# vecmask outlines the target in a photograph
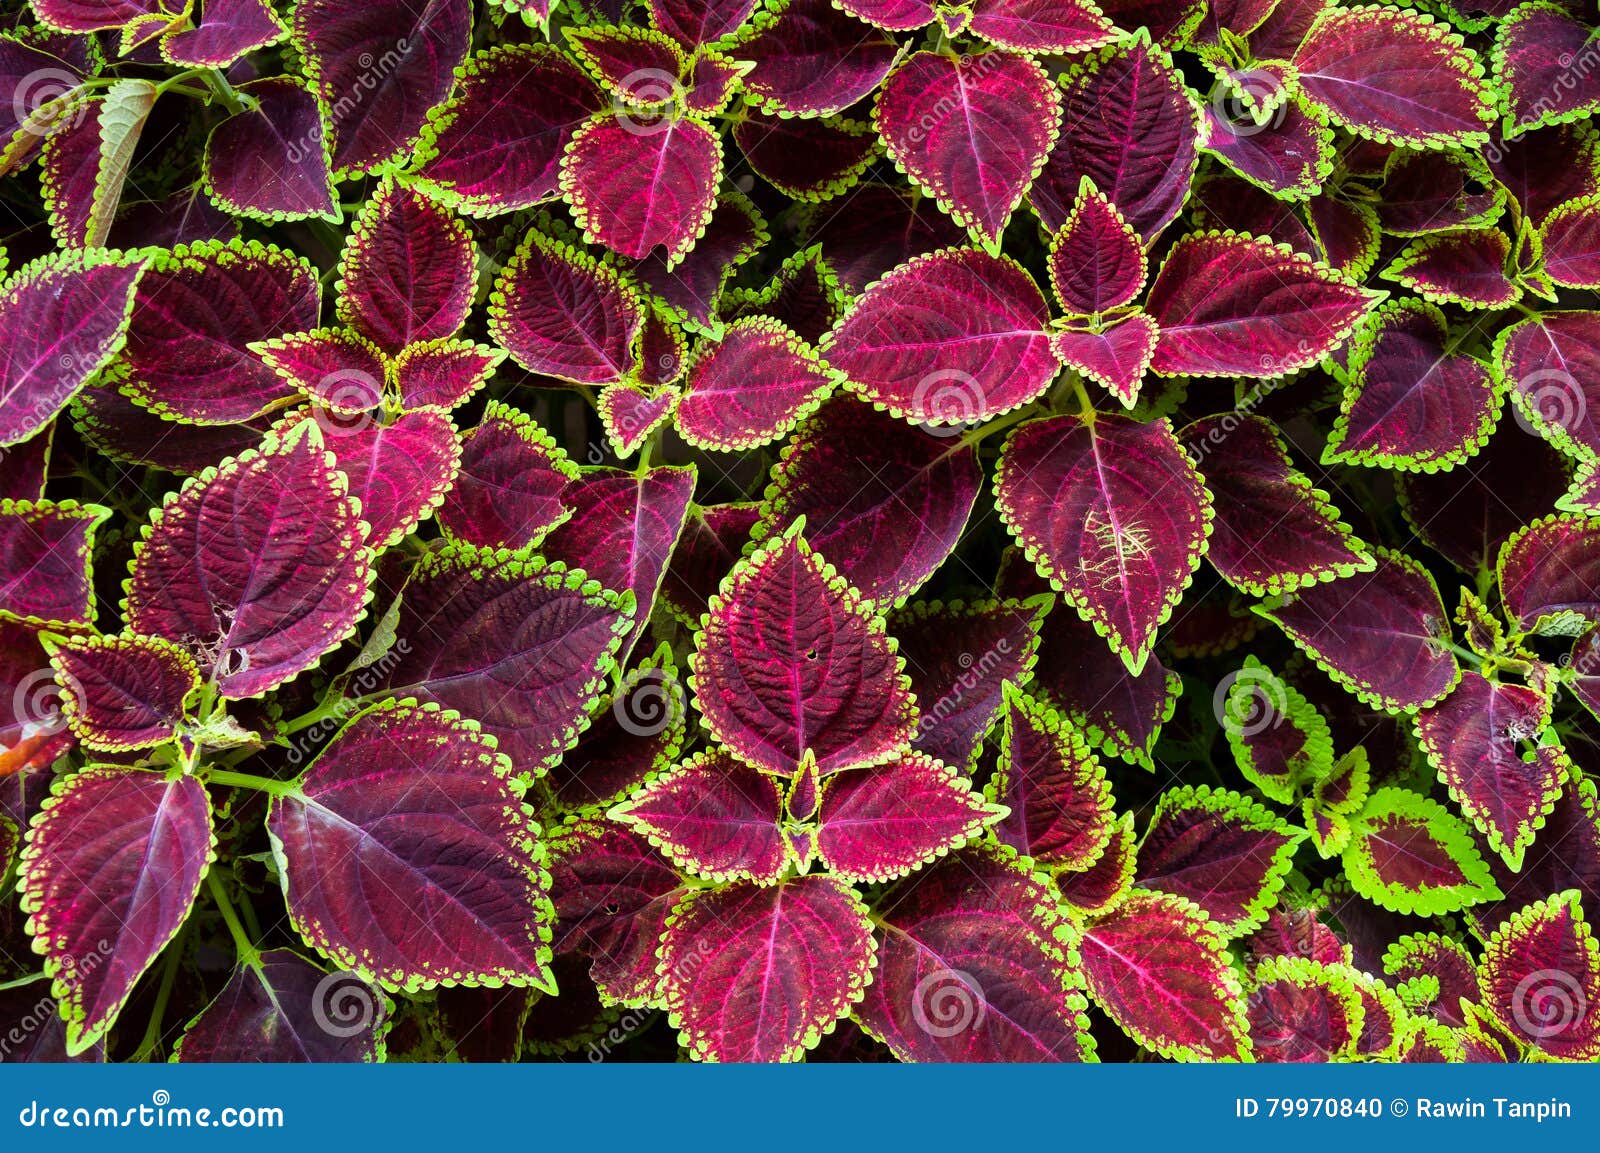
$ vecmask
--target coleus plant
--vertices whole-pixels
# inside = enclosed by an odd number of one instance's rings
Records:
[[[0,6],[5,227],[0,345],[0,1060],[919,1060],[1490,1061],[1600,1059],[1600,756],[1600,310],[1600,99],[1589,18],[1558,4],[994,0],[300,1],[11,0]]]

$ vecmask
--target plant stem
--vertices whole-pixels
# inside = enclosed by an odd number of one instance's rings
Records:
[[[129,1060],[135,1063],[149,1060],[161,1037],[161,1025],[173,991],[188,927],[187,921],[168,948],[156,999],[144,1036],[138,1048]]]
[[[212,869],[208,873],[206,879],[208,887],[234,942],[238,959],[241,964],[255,965],[259,957],[259,951],[248,936],[226,892],[226,888],[216,871]]]
[[[206,779],[213,784],[247,788],[267,793],[275,797],[287,795],[295,791],[298,786],[297,780],[280,780],[237,771],[208,768],[205,773]]]
[[[42,971],[37,973],[29,974],[0,984],[0,992],[7,991],[43,981],[48,978],[48,974]]]

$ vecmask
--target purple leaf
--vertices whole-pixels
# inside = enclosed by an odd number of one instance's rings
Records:
[[[1093,1057],[1081,980],[1065,944],[1071,932],[1046,887],[1002,850],[976,846],[936,863],[898,888],[879,920],[877,968],[857,1013],[864,1024],[904,1061],[1083,1061]]]
[[[1433,471],[1460,463],[1485,445],[1499,414],[1503,396],[1486,367],[1474,357],[1447,351],[1449,330],[1443,314],[1432,305],[1409,299],[1384,303],[1370,315],[1356,339],[1346,367],[1349,380],[1340,411],[1323,451],[1323,462],[1374,465],[1409,471]]]
[[[256,103],[219,123],[208,138],[204,158],[204,176],[207,193],[218,206],[231,214],[271,221],[295,220],[310,217],[339,221],[339,209],[334,200],[321,116],[314,94],[303,82],[287,77],[276,77],[240,85],[238,90]]]
[[[637,830],[680,867],[713,882],[745,880],[767,885],[780,880],[789,862],[789,849],[779,826],[783,816],[783,794],[776,780],[719,751],[705,752],[656,777],[622,804],[612,808],[606,815]]]
[[[425,555],[404,590],[396,635],[408,645],[386,679],[389,691],[397,697],[413,696],[457,711],[482,725],[522,776],[538,777],[576,740],[601,684],[602,672],[633,625],[633,598],[603,590],[597,582],[541,558],[486,554],[459,548]]]
[[[1497,566],[1499,588],[1506,617],[1518,631],[1572,634],[1581,622],[1600,619],[1600,518],[1571,515],[1556,515],[1540,519],[1512,534],[1502,546]]]
[[[1374,207],[1385,232],[1395,235],[1417,235],[1492,223],[1503,207],[1506,193],[1496,186],[1487,163],[1474,153],[1396,151],[1383,173],[1382,198]]]
[[[245,699],[272,690],[311,667],[355,629],[365,610],[371,577],[365,525],[316,423],[308,421],[190,480],[155,513],[135,556],[124,599],[124,618],[134,631],[179,642],[195,656],[204,675],[226,699]]]
[[[753,502],[704,507],[692,505],[661,590],[664,607],[690,628],[697,628],[721,582],[737,563],[759,514],[759,506]]]
[[[1025,682],[1039,647],[1039,626],[1053,600],[1048,594],[1028,600],[990,600],[971,603],[913,602],[889,617],[888,630],[896,639],[922,713],[911,743],[915,749],[956,767],[971,767],[987,734],[1000,714],[1004,684]]]
[[[1267,797],[1282,804],[1290,804],[1308,783],[1314,787],[1309,809],[1332,808],[1343,814],[1365,799],[1366,781],[1367,764],[1362,746],[1357,746],[1352,755],[1335,764],[1332,732],[1326,719],[1302,693],[1282,680],[1253,656],[1247,656],[1242,667],[1223,680],[1214,696],[1214,704],[1238,769]]]
[[[821,799],[816,838],[817,856],[836,877],[859,882],[883,882],[905,875],[950,850],[958,848],[1001,817],[1005,809],[987,804],[982,794],[973,791],[965,775],[932,758],[912,752],[883,765],[846,772],[830,779]]]
[[[1156,322],[1144,312],[1135,311],[1125,314],[1109,326],[1099,330],[1069,328],[1055,334],[1051,342],[1053,351],[1063,364],[1075,369],[1104,386],[1128,409],[1137,402],[1143,379],[1155,356],[1160,335]]]
[[[579,383],[600,384],[622,379],[634,365],[634,342],[644,318],[635,291],[611,267],[531,229],[496,282],[489,309],[489,331],[494,340],[508,351],[514,360],[529,371]]]
[[[1137,847],[1137,838],[1133,828],[1133,813],[1127,813],[1113,825],[1110,841],[1091,867],[1081,872],[1060,871],[1052,879],[1066,909],[1082,914],[1096,916],[1108,913],[1132,891]]]
[[[601,94],[593,81],[562,52],[548,44],[494,46],[471,56],[461,69],[453,95],[433,112],[416,149],[418,182],[464,216],[492,216],[527,208],[555,198],[559,192],[558,172],[561,156],[579,127],[604,106]]]
[[[1594,1061],[1600,1053],[1600,954],[1576,890],[1567,890],[1535,903],[1515,914],[1487,940],[1479,969],[1479,982],[1484,1004],[1503,1027],[1525,1045],[1561,1060]]]
[[[1512,9],[1499,26],[1492,54],[1499,103],[1505,115],[1507,133],[1520,134],[1527,129],[1585,119],[1600,105],[1600,78],[1589,67],[1581,67],[1592,47],[1592,29],[1569,12],[1552,3],[1524,3]]]
[[[1600,392],[1593,383],[1600,378],[1600,314],[1588,311],[1551,311],[1523,320],[1503,330],[1495,340],[1494,353],[1498,375],[1510,385],[1510,396],[1532,428],[1564,452],[1584,460],[1600,452]]]
[[[1214,232],[1186,235],[1170,251],[1150,289],[1145,306],[1162,330],[1152,365],[1157,373],[1273,379],[1312,365],[1334,350],[1378,297],[1343,276],[1268,241],[1249,236]]]
[[[1429,235],[1415,241],[1382,272],[1383,277],[1404,285],[1426,299],[1438,303],[1455,303],[1464,307],[1490,309],[1508,306],[1520,298],[1523,289],[1506,273],[1511,254],[1510,242],[1501,230],[1490,228]]]
[[[289,33],[268,0],[205,0],[202,14],[195,27],[171,33],[163,37],[160,44],[161,55],[169,62],[180,67],[225,68],[249,53],[276,44]]]
[[[1433,148],[1484,143],[1493,115],[1489,106],[1489,88],[1476,57],[1448,26],[1414,12],[1373,5],[1322,10],[1292,58],[1301,91],[1336,123],[1357,134],[1381,141]]]
[[[1600,191],[1600,175],[1586,159],[1594,153],[1596,142],[1584,123],[1578,122],[1508,135],[1502,131],[1485,150],[1485,159],[1496,180],[1508,190],[1531,224],[1538,226],[1552,209],[1568,200],[1585,197]]]
[[[681,394],[675,386],[667,385],[651,391],[626,383],[614,383],[604,386],[595,403],[608,440],[619,458],[630,456],[660,427],[673,416]]]
[[[785,195],[799,200],[827,200],[842,193],[857,181],[879,154],[879,140],[872,128],[852,121],[786,117],[752,109],[732,127],[732,136],[752,170]]]
[[[412,189],[387,179],[374,193],[358,217],[340,263],[339,318],[393,355],[411,344],[455,336],[464,322],[476,291],[477,253],[470,232],[444,208]]]
[[[109,386],[88,387],[74,400],[72,410],[73,424],[86,443],[109,458],[126,464],[147,465],[183,475],[193,475],[229,456],[256,446],[270,423],[265,418],[246,423],[205,426],[187,425],[156,415]]]
[[[305,939],[344,968],[388,989],[408,992],[441,984],[530,986],[554,991],[548,967],[553,916],[537,825],[528,817],[510,780],[511,764],[478,727],[452,713],[410,702],[384,702],[358,715],[331,740],[291,791],[273,798],[267,824],[292,923]]]
[[[1333,132],[1291,99],[1272,113],[1268,124],[1258,124],[1247,115],[1237,120],[1229,117],[1227,107],[1220,112],[1215,104],[1205,111],[1205,150],[1221,159],[1234,172],[1275,196],[1296,201],[1314,195],[1331,174],[1334,166]]]
[[[0,443],[3,447],[27,441],[47,425],[123,345],[129,329],[129,312],[144,270],[143,262],[99,261],[88,255],[70,255],[43,259],[22,268],[5,281],[0,306]]]
[[[969,31],[995,45],[1029,53],[1070,53],[1097,47],[1122,37],[1091,0],[976,0],[969,23]]]
[[[66,1053],[76,1056],[102,1039],[116,1020],[139,978],[178,932],[188,916],[203,876],[214,857],[214,835],[207,791],[196,778],[96,765],[59,778],[43,812],[35,819],[23,857],[18,886],[35,950],[43,955],[66,1021]]]
[[[395,386],[403,409],[409,410],[427,407],[450,409],[463,403],[487,383],[494,370],[506,357],[507,353],[458,338],[453,338],[409,345],[393,361]]]
[[[684,95],[678,78],[684,70],[686,61],[676,42],[664,33],[649,29],[599,26],[568,27],[564,34],[575,56],[605,87],[632,108],[641,109],[670,104]]]
[[[784,777],[793,774],[808,751],[822,774],[885,763],[906,747],[915,728],[916,708],[892,642],[885,635],[882,619],[861,603],[860,595],[792,529],[757,548],[733,569],[712,601],[691,660],[691,683],[704,723],[730,751],[755,767]]]
[[[1169,54],[1150,43],[1148,34],[1141,35],[1102,49],[1070,67],[1062,80],[1063,132],[1028,198],[1050,233],[1063,227],[1085,176],[1118,207],[1129,224],[1151,240],[1180,212],[1198,161],[1199,120],[1197,111]]]
[[[1050,322],[1048,306],[1028,272],[1010,259],[959,247],[912,259],[873,284],[823,342],[822,351],[832,366],[847,376],[850,386],[873,403],[914,422],[935,425],[975,423],[1016,408],[1040,395],[1059,371],[1045,328]]]
[[[948,217],[924,200],[881,184],[869,183],[854,189],[850,199],[851,212],[843,213],[821,210],[813,216],[805,238],[808,244],[820,244],[823,257],[848,292],[859,295],[884,274],[918,256],[961,243],[963,234]]]
[[[688,367],[684,394],[676,413],[677,428],[686,441],[697,447],[727,451],[744,451],[785,436],[797,422],[815,410],[833,389],[834,376],[793,330],[780,321],[760,316],[733,321],[719,341],[701,340]]]
[[[739,31],[750,17],[756,5],[754,0],[649,0],[650,22],[687,49],[714,43]]]
[[[543,555],[583,571],[606,587],[620,593],[631,593],[637,603],[633,629],[626,637],[616,658],[624,663],[646,628],[675,545],[684,527],[697,476],[695,465],[659,467],[640,474],[608,469],[593,469],[572,480],[561,497],[575,511],[572,518],[556,528],[542,545]]]
[[[1128,224],[1117,207],[1085,178],[1067,219],[1052,239],[1049,258],[1051,283],[1057,299],[1069,314],[1090,316],[1129,304],[1143,288],[1148,270],[1142,239]]]
[[[208,242],[185,246],[155,256],[135,295],[126,348],[112,372],[120,391],[159,416],[201,424],[228,424],[250,420],[286,403],[294,391],[249,351],[250,344],[317,327],[320,306],[319,279],[309,260],[248,240],[234,243]]]
[[[1278,958],[1265,959],[1255,972],[1255,983],[1247,1002],[1252,1043],[1257,1061],[1281,1063],[1331,1063],[1351,1055],[1362,1030],[1363,1014],[1362,999],[1349,977],[1337,969],[1302,958]]]
[[[1111,790],[1101,764],[1078,731],[1044,703],[1008,686],[1003,713],[999,760],[986,795],[1011,809],[995,829],[997,840],[1047,868],[1080,871],[1093,865],[1109,843],[1114,825]]]
[[[1293,465],[1285,445],[1271,421],[1256,415],[1221,414],[1200,419],[1179,432],[1179,438],[1191,455],[1205,467],[1208,488],[1214,496],[1216,517],[1207,556],[1216,571],[1233,586],[1253,596],[1269,596],[1373,568],[1374,562],[1365,545],[1354,536],[1324,493]]]
[[[286,382],[331,413],[343,416],[364,416],[382,404],[387,369],[382,351],[361,335],[343,329],[316,329],[252,344],[249,349]]]
[[[1274,905],[1291,869],[1296,851],[1305,834],[1242,794],[1200,786],[1185,786],[1163,792],[1138,853],[1137,885],[1186,897],[1209,916],[1223,937],[1234,937],[1259,928]]]
[[[766,112],[810,117],[837,114],[872,93],[884,79],[902,52],[901,46],[888,35],[845,14],[826,0],[790,0],[758,21],[759,34],[738,48],[739,59],[753,61],[755,68],[744,77],[745,89],[759,106]]]
[[[1376,709],[1411,711],[1437,702],[1454,686],[1461,672],[1450,645],[1449,618],[1431,574],[1413,559],[1387,549],[1374,549],[1376,569],[1304,588],[1286,599],[1257,608],[1262,615],[1275,622],[1338,683]]]
[[[1249,1051],[1242,992],[1216,929],[1200,909],[1182,897],[1166,893],[1137,891],[1128,895],[1110,915],[1087,926],[1081,947],[1082,966],[1090,995],[1124,1031],[1146,1048],[1166,1057],[1200,1060],[1244,1059]]]
[[[52,421],[45,428],[23,443],[0,453],[0,499],[19,501],[37,501],[43,497],[47,482],[57,425]]]
[[[720,139],[706,124],[688,115],[645,121],[619,114],[598,116],[578,131],[568,146],[561,165],[561,188],[586,239],[634,260],[651,255],[658,246],[665,249],[665,265],[670,270],[692,248],[712,217],[723,166]]]
[[[122,751],[144,748],[171,740],[184,716],[186,699],[200,684],[198,667],[181,647],[159,638],[126,633],[119,636],[88,635],[61,637],[52,644],[51,663],[63,688],[62,703],[64,715],[75,733],[86,746],[97,750]]]
[[[274,948],[242,962],[217,997],[191,1022],[175,1048],[174,1059],[181,1062],[232,1063],[318,1063],[371,1062],[383,1059],[383,1040],[392,1006],[381,993],[351,974],[328,974],[292,950]]]
[[[848,398],[838,398],[806,421],[784,448],[775,467],[752,538],[758,542],[782,533],[789,525],[804,519],[809,543],[830,559],[842,576],[868,600],[888,604],[903,601],[932,575],[958,545],[981,486],[982,474],[975,449],[959,441],[922,431]]]
[[[933,5],[922,0],[839,0],[837,6],[844,11],[881,28],[896,31],[906,31],[920,28],[932,22],[938,15]]]
[[[895,163],[979,242],[995,247],[1012,213],[1043,166],[1056,139],[1060,121],[1058,93],[1042,66],[1026,58],[999,51],[951,57],[932,52],[918,52],[905,59],[886,81],[876,104],[875,123]]]
[[[33,8],[41,23],[46,27],[69,32],[87,32],[118,29],[162,10],[157,0],[34,0]]]
[[[675,909],[661,942],[660,959],[663,998],[687,1048],[698,1058],[722,1061],[796,1061],[863,996],[871,975],[875,948],[866,908],[850,888],[828,877],[797,877],[767,887],[744,883],[699,892]]]
[[[354,175],[376,172],[405,157],[426,123],[430,111],[446,98],[469,47],[472,22],[471,0],[424,0],[418,9],[405,0],[380,0],[354,8],[337,0],[307,0],[293,9],[292,40],[326,112],[332,135],[332,158],[337,174]]]
[[[1430,915],[1454,911],[1483,900],[1501,896],[1464,823],[1436,801],[1401,788],[1385,788],[1374,792],[1354,823],[1351,843],[1342,856],[1346,876],[1355,892],[1386,909],[1405,914]]]
[[[1008,437],[995,480],[996,504],[1001,517],[1039,571],[1121,656],[1129,671],[1138,674],[1150,654],[1158,627],[1167,620],[1199,564],[1211,523],[1211,499],[1165,418],[1143,425],[1126,418],[1102,415],[1089,422],[1073,416],[1031,422]]]
[[[42,626],[75,627],[94,625],[97,608],[91,575],[96,528],[110,516],[110,510],[95,504],[81,505],[75,501],[0,501],[0,602],[0,618]]]
[[[549,786],[556,803],[567,812],[595,813],[618,801],[674,763],[684,743],[687,718],[687,695],[667,649],[637,664],[624,675],[619,688],[596,706],[591,716],[591,725],[550,773]]]
[[[657,253],[634,267],[635,275],[677,321],[704,329],[710,327],[724,288],[737,266],[749,260],[769,239],[765,221],[748,199],[735,190],[722,195],[703,234],[684,258],[669,270],[665,258]]]
[[[1548,215],[1541,231],[1540,245],[1544,258],[1543,271],[1558,285],[1577,288],[1600,288],[1600,197],[1590,197],[1561,204]]]

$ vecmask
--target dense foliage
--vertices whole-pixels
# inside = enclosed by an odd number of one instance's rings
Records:
[[[0,185],[6,265],[0,331],[0,1059],[387,1060],[1516,1060],[1600,1058],[1600,801],[1600,310],[1600,80],[1589,9],[1566,3],[1428,0],[1428,10],[1307,0],[758,0],[263,0],[9,0],[0,37]]]

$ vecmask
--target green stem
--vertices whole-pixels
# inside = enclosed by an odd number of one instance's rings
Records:
[[[256,106],[254,101],[238,93],[219,70],[207,68],[198,72],[212,94],[232,115]]]
[[[44,972],[38,972],[14,979],[0,984],[0,992],[7,991],[43,981],[48,979],[48,974]]]
[[[255,966],[259,957],[259,951],[248,936],[227,894],[225,885],[213,868],[207,875],[207,885],[234,942],[238,959],[241,964]]]
[[[325,701],[317,707],[283,724],[280,730],[283,736],[296,733],[354,708],[361,698],[335,697]]]
[[[188,926],[188,922],[169,946],[155,1003],[152,1009],[146,1031],[138,1048],[130,1059],[134,1064],[149,1060],[161,1038],[161,1025],[174,988]]]
[[[298,789],[298,782],[294,780],[281,780],[264,777],[258,775],[214,768],[208,768],[205,773],[206,779],[212,784],[247,788],[267,793],[275,797],[287,795]]]

